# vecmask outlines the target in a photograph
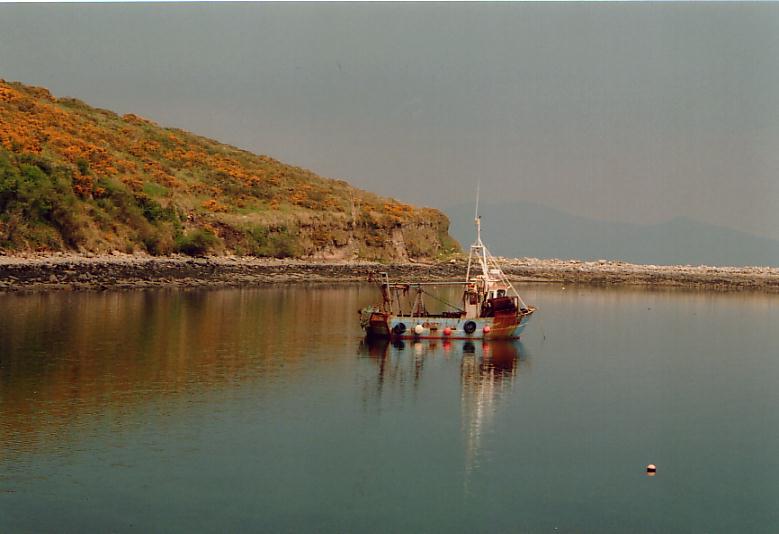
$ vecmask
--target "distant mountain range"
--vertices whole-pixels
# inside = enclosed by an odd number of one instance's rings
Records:
[[[508,257],[530,257],[592,260],[603,259],[620,260],[642,264],[779,266],[779,241],[756,236],[735,230],[680,217],[655,225],[646,225],[601,221],[573,215],[548,207],[531,203],[520,202],[509,204],[482,204],[480,211],[482,218],[483,240],[493,254]],[[451,221],[451,233],[466,249],[474,241],[475,233],[473,222],[474,205],[460,205],[445,210]]]

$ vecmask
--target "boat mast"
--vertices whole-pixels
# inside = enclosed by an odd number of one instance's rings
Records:
[[[488,291],[493,282],[501,282],[511,289],[514,294],[523,308],[527,308],[526,304],[503,271],[497,261],[487,249],[483,243],[481,237],[481,218],[478,212],[479,202],[479,184],[477,184],[476,197],[476,205],[474,222],[476,227],[476,241],[471,245],[468,260],[465,283],[466,287],[471,281],[471,271],[474,255],[478,257],[478,261],[481,267],[484,286],[481,291]],[[491,271],[495,271],[497,278],[493,278]]]
[[[477,183],[476,196],[476,201],[475,214],[474,221],[477,227],[477,242],[480,238],[480,228],[478,212],[479,194],[479,186]],[[466,274],[465,281],[466,287],[470,280],[470,273],[471,269],[474,243],[469,249],[469,253]]]
[[[476,241],[471,245],[469,253],[465,282],[467,285],[470,281],[470,276],[474,254],[477,256],[485,280],[485,284],[489,282],[488,252],[481,239],[481,218],[478,212],[479,205],[480,187],[477,183],[476,196],[476,203],[474,220],[476,228]]]

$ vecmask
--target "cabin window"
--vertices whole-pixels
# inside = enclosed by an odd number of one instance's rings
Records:
[[[497,296],[500,297],[505,297],[506,295],[506,290],[502,289],[500,289],[499,291],[498,289]]]
[[[478,303],[478,295],[475,293],[470,293],[469,296],[469,303],[472,305],[477,305]]]

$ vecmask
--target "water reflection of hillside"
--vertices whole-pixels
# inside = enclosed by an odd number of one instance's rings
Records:
[[[361,353],[375,361],[377,367],[376,394],[380,397],[385,387],[417,387],[422,379],[426,359],[441,357],[457,362],[459,358],[461,422],[465,451],[465,468],[468,473],[477,466],[484,436],[489,431],[502,399],[512,391],[521,362],[525,361],[521,343],[515,342],[424,341],[391,343],[387,340],[364,340],[360,346]]]
[[[4,295],[0,305],[0,450],[27,450],[45,446],[57,446],[81,420],[112,412],[125,413],[128,407],[231,387],[262,376],[267,381],[291,378],[303,371],[313,336],[322,344],[344,342],[333,333],[333,324],[353,324],[359,289],[329,288],[281,288],[277,289],[209,291]]]

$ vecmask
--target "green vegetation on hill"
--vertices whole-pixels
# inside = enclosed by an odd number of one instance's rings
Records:
[[[460,248],[448,233],[448,218],[436,209],[418,208],[351,187],[347,182],[319,177],[311,172],[177,129],[164,128],[132,114],[121,116],[109,111],[93,108],[74,98],[55,98],[45,89],[0,80],[0,252],[35,251],[145,252],[158,255],[180,252],[193,255],[231,253],[261,256],[286,257],[311,256],[388,260],[409,257],[436,257]]]

